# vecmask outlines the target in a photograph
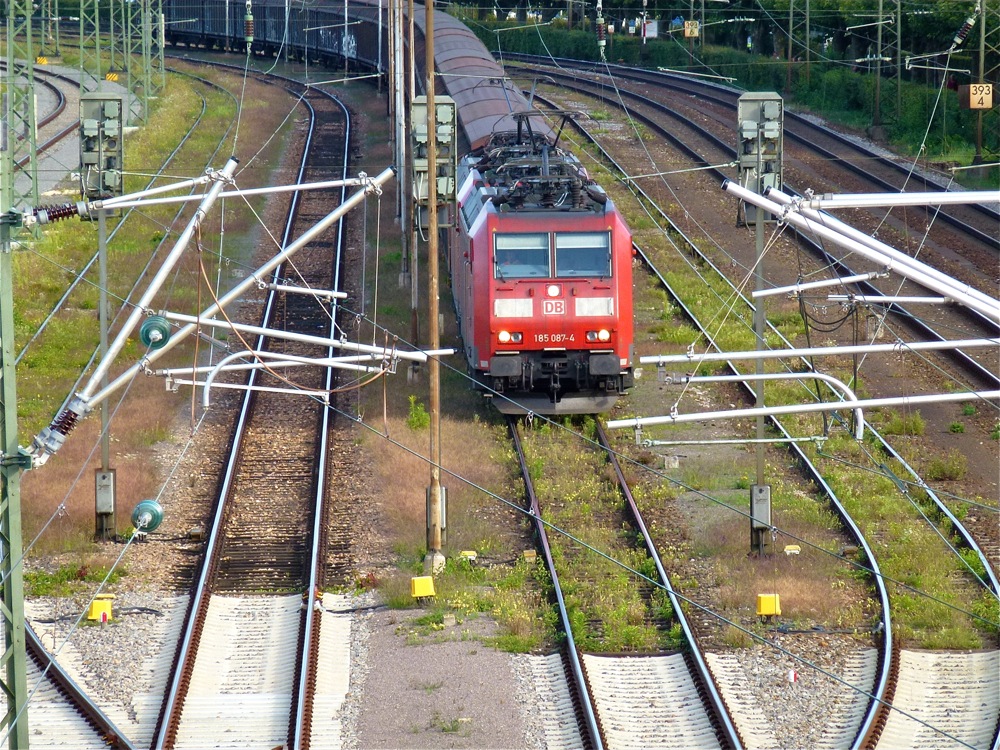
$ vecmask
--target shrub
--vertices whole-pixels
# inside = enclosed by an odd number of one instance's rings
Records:
[[[417,397],[411,394],[409,397],[409,412],[405,422],[411,430],[420,431],[428,428],[430,423],[430,417],[425,408],[422,402],[417,401]]]
[[[887,421],[881,425],[881,430],[883,435],[908,435],[919,436],[924,434],[926,424],[922,416],[919,411],[909,412],[902,414],[894,411],[889,414]]]
[[[926,473],[929,479],[941,481],[944,480],[956,480],[961,478],[965,475],[967,468],[967,461],[964,455],[954,451],[945,456],[932,458],[927,466]]]

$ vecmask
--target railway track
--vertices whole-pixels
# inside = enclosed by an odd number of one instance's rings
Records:
[[[77,681],[49,652],[30,624],[25,635],[29,656],[29,686],[34,692],[31,705],[32,744],[41,747],[135,747],[122,727],[131,728],[109,717],[99,705],[95,696],[83,689]],[[39,182],[50,187],[65,176],[68,150],[76,159],[78,152],[75,145],[66,143],[78,130],[78,80],[70,75],[36,69],[35,74],[42,82],[38,105],[48,110],[39,120],[39,170],[44,176]],[[69,284],[65,293],[17,354],[15,362],[20,362],[54,319],[72,304],[72,294],[98,259],[96,252]],[[199,124],[200,117],[192,122],[189,130],[163,167],[167,169]],[[126,226],[124,218],[110,233],[110,239]],[[99,353],[96,348],[90,360],[91,365]],[[134,283],[133,292],[142,280],[141,275]],[[202,101],[202,114],[207,109]]]
[[[329,735],[329,713],[312,714],[316,664],[320,654],[341,653],[345,632],[333,632],[323,648],[320,624],[325,616],[324,599],[318,589],[327,579],[328,558],[339,571],[350,567],[345,530],[330,527],[328,488],[330,410],[325,407],[333,386],[331,372],[318,368],[254,371],[237,420],[231,459],[220,481],[219,498],[204,560],[157,731],[157,747],[203,747],[224,737],[237,746],[260,742],[308,747],[315,722],[320,736]],[[319,92],[307,97],[312,124],[298,181],[315,181],[314,169],[328,176],[330,164],[339,164],[346,172],[349,125],[346,109],[332,96]],[[268,297],[263,316],[267,326],[291,333],[334,336],[336,311],[325,298],[274,290]],[[339,233],[335,232],[314,241],[290,263],[276,269],[275,283],[320,290],[336,288],[341,253]],[[293,201],[283,245],[298,239],[293,229],[329,212],[329,198],[313,196]],[[276,348],[269,342],[266,351],[284,356],[329,357],[329,348],[286,340]],[[261,349],[264,341],[250,343],[243,335],[233,349]]]
[[[77,683],[49,652],[33,628],[26,628],[27,668],[27,685],[31,692],[30,715],[31,745],[37,748],[62,748],[71,746],[83,750],[107,748],[116,748],[120,750],[134,750],[135,746],[117,725]],[[6,697],[0,697],[0,704],[6,711]]]
[[[636,554],[648,556],[654,571],[656,586],[640,579],[636,585],[651,611],[644,618],[663,633],[669,625],[654,614],[658,593],[668,593],[676,622],[680,624],[688,650],[669,653],[646,652],[640,645],[630,646],[628,656],[585,652],[577,645],[582,637],[586,643],[603,642],[603,637],[614,638],[611,628],[628,629],[627,623],[597,620],[581,588],[608,589],[608,579],[579,571],[594,569],[582,558],[595,552],[569,543],[561,535],[574,532],[560,524],[558,506],[551,494],[541,499],[535,489],[538,457],[527,455],[516,419],[506,418],[522,474],[531,513],[536,519],[536,531],[549,569],[566,639],[565,650],[558,662],[550,658],[538,666],[553,671],[559,662],[567,668],[569,694],[575,696],[579,727],[588,747],[743,748],[742,742],[708,670],[700,647],[682,612],[616,458],[600,425],[596,429],[596,443],[588,449],[605,452],[615,478],[609,489],[619,494],[593,507],[594,519],[618,529],[623,521],[643,538]],[[551,543],[542,518],[555,518],[561,536]],[[558,693],[551,698],[556,707],[567,703]],[[587,529],[589,539],[602,534]],[[635,611],[629,621],[635,625]]]
[[[640,94],[615,80],[617,88],[610,90],[606,81],[596,81],[543,68],[528,70],[549,76],[565,85],[565,89],[579,91],[617,109],[625,98],[633,118],[668,141],[721,183],[735,178],[735,173],[712,165],[730,163],[735,157],[731,127],[708,118],[698,99],[688,94],[681,100],[674,91],[645,90]],[[995,238],[995,219],[979,215],[977,226],[956,222],[956,229],[919,253],[922,259],[931,252],[930,259],[955,274],[965,283],[989,296],[995,292],[979,269],[995,267],[1000,245]],[[925,305],[915,310],[913,306],[898,302],[864,307],[882,315],[890,313],[917,335],[933,340],[1000,336],[1000,326],[981,314],[959,307]],[[796,232],[797,241],[819,260],[819,265],[808,270],[793,258],[786,268],[798,270],[800,277],[824,268],[834,268],[843,277],[882,270],[877,264],[846,258],[801,232]],[[996,374],[1000,368],[995,350],[949,350],[945,356],[981,387],[994,390],[1000,381]],[[874,296],[926,296],[926,290],[912,282],[891,278],[884,282],[876,279],[857,283],[858,294]],[[823,184],[844,184],[837,165],[850,159],[825,159],[816,164],[824,169]],[[755,263],[744,242],[742,253],[738,244],[726,248],[731,258],[749,272]],[[676,205],[677,197],[653,182],[647,190],[659,205]],[[706,189],[695,187],[695,176],[683,174],[669,179],[676,190]],[[879,219],[870,214],[857,228],[878,236]],[[871,190],[870,184],[862,186],[854,172],[850,173],[854,192]],[[669,158],[664,168],[681,173],[688,167]],[[802,146],[794,163],[810,162],[810,153]],[[768,284],[779,285],[786,281],[771,271]],[[916,227],[900,237],[905,248]],[[993,243],[978,240],[992,231]],[[676,211],[674,219],[683,224],[684,218]],[[817,184],[815,172],[806,184]],[[864,212],[856,212],[852,218],[866,218]],[[796,194],[794,187],[785,187],[786,191]],[[631,147],[639,155],[643,149]],[[786,180],[792,170],[786,167]],[[792,276],[786,284],[796,282]]]
[[[942,174],[936,178],[923,169],[915,169],[916,161],[906,162],[860,144],[857,139],[847,137],[795,112],[785,109],[785,137],[807,150],[808,155],[795,155],[795,163],[804,175],[817,175],[816,168],[826,162],[836,166],[842,173],[850,173],[854,179],[841,178],[846,183],[860,188],[840,192],[872,192],[872,185],[885,192],[936,192],[951,189],[954,176]],[[513,54],[504,58],[545,66],[550,71],[553,64],[563,69],[587,74],[607,84],[611,75],[618,86],[623,82],[652,86],[656,90],[673,92],[678,97],[689,97],[717,108],[720,115],[718,123],[731,132],[735,130],[736,104],[742,91],[703,80],[699,81],[680,75],[615,65],[600,65],[561,58],[554,60],[529,55]],[[956,231],[951,236],[965,246],[973,239],[987,256],[978,256],[976,263],[997,258],[1000,253],[996,230],[1000,217],[1000,205],[973,204],[944,207],[939,211],[931,208],[916,211],[924,223],[912,223],[909,230],[919,236],[924,233],[928,219],[939,219]],[[907,216],[904,220],[913,222],[914,217]]]
[[[885,309],[898,314],[901,325],[913,327],[916,333],[926,340],[945,341],[964,336],[972,338],[995,337],[997,333],[996,327],[987,323],[979,316],[971,318],[960,311],[943,310],[933,321],[926,320],[898,305],[893,305]],[[944,356],[964,379],[970,380],[980,387],[995,388],[1000,384],[1000,363],[997,359],[998,350],[986,348],[979,350],[949,350]],[[834,267],[843,276],[853,275],[858,269],[849,267],[841,260],[830,255],[821,245],[800,234],[797,239],[818,256],[820,265],[815,268]],[[1000,535],[983,524],[978,524],[972,547],[985,549],[994,566],[1000,558]],[[806,271],[799,265],[771,263],[768,273],[770,283],[778,285],[795,283],[797,277],[782,274],[782,269],[798,268],[799,279]],[[746,251],[746,242],[741,250],[739,242],[733,242],[725,247],[729,257],[740,262],[743,267],[750,268],[753,262]],[[664,205],[665,198],[654,190],[646,191],[633,184],[633,189],[651,206]],[[697,254],[723,277],[727,277],[722,260],[713,261],[703,251]],[[712,160],[684,145],[691,157],[704,164]],[[870,294],[880,294],[884,291],[871,285],[862,290]],[[649,127],[662,129],[648,116],[645,121]],[[727,147],[712,137],[715,148],[720,151]],[[937,503],[947,515],[953,515],[938,498]],[[918,477],[911,477],[921,487],[928,486]],[[605,150],[605,158],[613,162],[614,156]],[[899,454],[886,445],[889,453],[896,458]],[[794,308],[785,307],[778,310],[779,315]],[[671,222],[681,234],[680,222]],[[667,133],[670,140],[677,141],[673,133]],[[701,129],[693,123],[688,125],[693,130]],[[973,534],[964,534],[966,539],[972,541]],[[724,179],[725,175],[717,170],[717,177]],[[704,141],[706,137],[703,133],[698,139]],[[592,92],[592,88],[586,86],[585,91]],[[646,99],[643,103],[656,104]],[[849,338],[843,343],[854,343]],[[871,372],[869,378],[877,375]],[[696,244],[688,241],[689,246]]]
[[[241,622],[246,620],[263,621],[267,623],[261,629],[281,630],[294,628],[296,617],[294,610],[301,602],[296,593],[286,597],[273,597],[274,601],[263,607],[255,607],[260,602],[254,602],[244,608],[217,609],[213,616],[217,622],[224,623],[235,614],[236,620]],[[256,561],[249,559],[250,555],[234,552],[231,558],[232,568],[230,582],[220,587],[233,586],[233,592],[239,592],[241,586],[238,582],[239,576],[238,568],[245,571],[256,570],[263,576],[268,576],[267,588],[279,589],[290,581],[303,580],[300,573],[298,579],[287,571],[278,573],[280,555],[277,551],[271,556],[270,563],[262,567],[253,567]],[[253,653],[253,658],[247,660],[234,669],[234,674],[246,679],[260,661],[287,661],[295,656],[293,649],[285,648],[279,655],[263,650]],[[298,476],[298,469],[290,465],[295,461],[283,459],[274,463],[275,471],[267,475],[260,471],[242,481],[249,483],[263,478],[266,481],[274,477],[280,477],[283,482],[293,483]],[[300,520],[283,529],[285,539],[290,541],[295,533],[289,529],[303,528]],[[603,666],[600,661],[592,660],[593,668],[588,667],[588,674],[603,671]],[[244,710],[253,710],[260,707],[260,704],[244,703]],[[286,309],[284,313],[287,319],[294,319],[297,314],[294,310],[290,312]],[[649,684],[649,677],[641,677],[633,684]],[[333,606],[324,596],[324,618],[328,609]],[[267,727],[258,731],[270,731],[276,723],[272,721]],[[601,715],[601,701],[597,700],[597,713]],[[312,585],[301,586],[307,591],[313,591]],[[296,563],[285,559],[285,564],[293,567]],[[283,675],[290,669],[286,665],[282,666]],[[544,675],[550,673],[542,671],[538,679],[544,679]],[[335,657],[326,656],[322,658],[333,659],[336,664]],[[592,682],[601,680],[592,676]],[[337,649],[333,648],[328,653],[335,653]],[[238,550],[234,545],[230,550]],[[284,676],[282,686],[287,681]],[[223,629],[232,626],[222,625]],[[610,739],[607,746],[612,746]],[[270,507],[264,503],[269,512]],[[559,706],[563,705],[561,697]],[[336,576],[332,576],[332,580],[336,580]],[[589,657],[584,657],[585,663]],[[623,676],[614,679],[624,679]],[[270,687],[274,683],[267,683]],[[290,584],[293,589],[295,584]]]
[[[17,354],[15,361],[19,363],[31,349],[32,345],[44,335],[48,327],[59,314],[72,304],[71,300],[88,274],[92,274],[100,256],[95,251],[83,264],[68,285],[60,299]],[[148,189],[161,183],[160,177],[180,163],[184,149],[198,129],[208,110],[207,96],[201,93],[199,114],[190,122],[186,132],[180,138],[178,144],[162,165],[158,174],[149,179],[143,189]],[[171,235],[164,233],[143,272],[135,279],[125,297],[130,298],[137,293],[139,285],[148,275],[155,259],[171,240]],[[124,211],[122,216],[108,232],[107,242],[113,246],[116,237],[130,226],[128,219],[134,215],[135,209],[131,208]],[[79,120],[74,118],[73,123],[45,143],[46,147],[54,146],[78,128]],[[231,122],[223,133],[219,134],[216,150],[210,157],[209,161],[216,157],[235,122]],[[203,78],[195,79],[206,88],[221,91],[221,87]],[[186,207],[182,204],[167,223],[171,224],[179,220]],[[95,348],[84,371],[91,368],[99,355],[99,346]],[[74,80],[60,75],[59,80],[71,87],[77,85]],[[63,165],[46,167],[63,175]],[[125,307],[118,311],[112,324],[117,323]],[[42,161],[44,166],[47,157],[43,156]]]
[[[905,701],[901,701],[900,712],[886,712],[882,710],[876,710],[876,704],[870,705],[868,711],[871,716],[872,721],[866,722],[865,726],[871,726],[873,732],[866,737],[859,737],[859,742],[862,738],[866,742],[877,742],[878,733],[889,718],[897,723],[901,721],[911,727],[920,725],[919,723],[904,715],[908,713],[912,716],[914,711],[919,715],[922,708],[908,705]],[[895,670],[890,659],[884,655],[880,671],[881,675],[877,683],[884,688],[884,692],[875,694],[883,696],[880,700],[886,700],[891,701],[896,681],[890,681],[889,677]],[[964,668],[960,668],[958,672],[961,676],[956,678],[962,684],[971,685],[977,682],[981,667],[978,659],[968,659]],[[966,737],[977,734],[965,731],[960,722],[956,723],[945,722],[935,725],[947,734],[956,734]],[[860,677],[864,680],[870,679],[873,665],[869,660],[862,660],[854,673],[849,676],[849,680],[853,683],[856,677]],[[963,533],[968,544],[978,552],[978,548],[972,536],[965,532],[961,524],[957,523],[955,527]],[[995,576],[988,582],[993,592],[997,591]],[[912,676],[905,672],[901,678],[904,682]],[[887,645],[883,647],[883,654],[888,654],[889,650]],[[934,734],[933,730],[927,730],[927,726],[921,728],[930,734]],[[948,512],[943,503],[939,503],[939,507]],[[991,720],[987,718],[983,723],[988,726]],[[995,712],[996,708],[990,708],[989,712]],[[993,730],[992,734],[995,742],[996,734]],[[988,563],[985,569],[990,570]],[[952,701],[952,712],[955,707]],[[980,560],[983,554],[980,552]],[[884,642],[888,644],[888,639]],[[929,703],[935,700],[931,699]]]
[[[735,158],[733,129],[717,111],[703,107],[704,96],[695,97],[686,89],[679,93],[669,76],[663,86],[632,92],[627,76],[615,80],[616,89],[609,89],[606,79],[590,80],[541,68],[528,71],[545,74],[616,109],[623,99],[629,102],[631,116],[669,141],[722,183],[736,174],[714,165],[725,164]],[[913,236],[922,237],[929,227],[925,224],[904,229],[898,237],[902,248],[944,268],[978,291],[992,295],[993,287],[979,269],[995,267],[1000,251],[1000,243],[995,239],[996,220],[984,206],[985,215],[974,213],[977,224],[955,221],[946,237],[931,233],[928,248],[913,247]],[[849,157],[859,149],[849,141],[851,154],[823,154],[822,160],[812,157],[811,141],[833,137],[829,130],[801,121],[812,129],[808,135],[803,134],[797,151],[786,147],[786,181],[796,180],[795,185],[848,185],[852,192],[872,191],[872,182],[862,183],[857,173],[864,170]],[[936,336],[934,326],[954,337],[997,336],[1000,328],[994,321],[965,310],[913,310],[898,302],[886,308],[919,329],[919,335]],[[878,268],[852,260],[854,268],[815,241],[799,233],[799,239],[827,266],[836,267],[843,277]],[[926,292],[910,282],[871,280],[857,286],[866,295],[918,295]],[[974,362],[966,363],[977,379],[995,385],[997,368],[991,357],[977,369]],[[876,237],[884,218],[855,211],[851,220],[862,219],[856,226]],[[662,170],[683,171],[685,167],[668,158]],[[716,101],[734,111],[721,113],[735,118],[735,96],[728,102]],[[679,177],[671,181],[681,189],[688,189],[692,182]],[[659,191],[663,206],[678,200]],[[795,168],[800,164],[812,165],[808,174]],[[651,192],[657,192],[653,181],[643,180]],[[752,268],[752,260],[740,259],[744,268]],[[876,181],[876,188],[884,187],[884,181]],[[795,187],[784,188],[796,196]],[[932,325],[921,323],[926,317]],[[850,171],[839,165],[851,165]]]

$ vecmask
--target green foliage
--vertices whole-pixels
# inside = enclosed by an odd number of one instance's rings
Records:
[[[409,428],[414,431],[421,431],[427,429],[430,423],[430,416],[427,412],[422,402],[418,401],[416,396],[411,394],[408,398],[409,400],[409,411],[406,419],[406,423]]]
[[[946,480],[958,480],[965,476],[967,469],[967,459],[963,454],[953,451],[944,456],[936,456],[929,461],[926,470],[926,474],[928,478],[939,481]]]
[[[964,416],[973,416],[976,412],[976,407],[972,404],[963,404],[961,408],[962,414]]]
[[[964,424],[958,421],[954,421],[949,426],[949,432],[956,434],[960,434],[965,432],[965,428]]]
[[[982,560],[978,554],[974,550],[966,548],[962,548],[958,550],[960,556],[972,572],[981,579],[985,579],[986,574],[986,570]]]
[[[995,635],[1000,633],[1000,601],[988,591],[983,591],[980,597],[974,603],[972,609],[973,613],[978,617],[982,619],[981,625],[986,629]]]
[[[431,721],[431,725],[444,733],[452,734],[459,733],[467,722],[467,719],[458,718],[444,719],[438,714],[434,714]]]
[[[138,430],[138,439],[141,444],[145,446],[149,446],[167,440],[170,436],[170,432],[167,427],[158,422],[147,427]]]
[[[727,626],[723,635],[723,642],[732,648],[750,648],[753,644],[753,639],[750,634],[745,631],[732,626]]]
[[[24,576],[25,596],[51,596],[66,597],[93,587],[88,584],[94,584],[103,581],[108,574],[108,569],[103,567],[92,568],[84,565],[82,566],[63,566],[53,572],[39,571],[25,571]],[[122,577],[123,573],[120,569],[116,568],[107,580],[109,584],[115,583]]]
[[[900,413],[892,410],[884,420],[880,419],[878,425],[880,431],[884,436],[897,435],[919,436],[924,434],[926,423],[919,411]]]

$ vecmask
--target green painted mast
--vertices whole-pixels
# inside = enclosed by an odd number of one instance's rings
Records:
[[[20,474],[28,463],[18,447],[13,305],[12,252],[12,235],[20,226],[19,216],[12,211],[15,195],[14,181],[15,157],[20,152],[17,135],[24,123],[34,121],[33,97],[24,90],[23,71],[18,71],[15,59],[34,61],[30,54],[30,4],[16,9],[12,1],[8,6],[8,63],[3,79],[6,124],[0,155],[0,441],[0,579],[2,583],[2,603],[0,607],[4,644],[0,660],[0,686],[6,698],[6,712],[0,722],[0,727],[8,733],[8,747],[17,750],[28,748],[29,738],[26,706],[28,697],[26,667],[21,518],[20,509]],[[25,50],[12,42],[27,40],[28,58],[21,57]],[[30,165],[35,165],[33,135],[30,141]],[[19,16],[26,17],[28,26],[25,34],[24,23],[13,21]]]

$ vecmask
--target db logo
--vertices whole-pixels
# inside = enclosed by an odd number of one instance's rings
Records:
[[[543,300],[542,305],[542,314],[558,314],[560,315],[565,314],[565,300]]]

